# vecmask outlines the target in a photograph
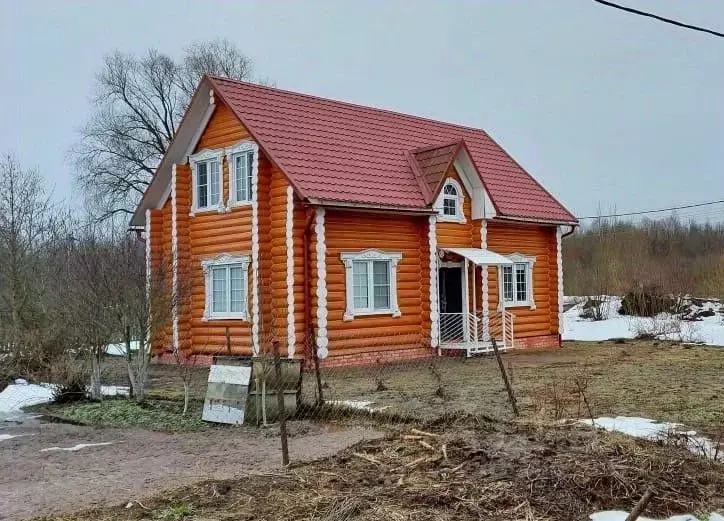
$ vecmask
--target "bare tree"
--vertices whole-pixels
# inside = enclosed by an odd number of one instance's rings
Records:
[[[116,52],[106,57],[102,69],[97,76],[93,108],[89,121],[81,128],[79,142],[71,150],[71,155],[78,169],[76,180],[89,197],[101,201],[102,206],[101,219],[118,213],[129,214],[150,182],[154,171],[174,136],[192,94],[204,73],[238,79],[251,79],[251,61],[233,44],[226,39],[191,44],[179,61],[154,49],[141,56]]]
[[[41,295],[43,288],[39,274],[42,267],[42,261],[38,253],[47,237],[52,223],[51,202],[38,171],[31,169],[24,169],[12,155],[8,154],[0,158],[0,346],[17,354],[17,349],[30,349],[30,337],[37,337],[37,331],[42,320]]]

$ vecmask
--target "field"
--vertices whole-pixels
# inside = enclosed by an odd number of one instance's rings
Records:
[[[616,342],[565,342],[563,349],[519,351],[505,354],[504,358],[523,418],[539,421],[553,421],[565,418],[611,415],[639,416],[682,423],[710,432],[724,426],[724,349],[703,347],[690,348],[678,344],[654,341],[620,340]],[[513,419],[497,363],[493,357],[465,359],[442,357],[419,362],[371,367],[323,370],[325,400],[371,402],[369,407],[385,414],[429,420],[454,412],[464,412],[506,420]],[[314,380],[308,377],[305,381],[305,395],[314,395]]]
[[[48,485],[45,473],[18,482],[18,494],[35,478],[43,490],[38,512],[58,512],[53,507],[78,493],[73,505],[96,506],[93,510],[53,519],[88,521],[94,519],[480,519],[585,519],[588,512],[610,508],[630,509],[648,486],[656,486],[660,497],[648,514],[698,513],[724,507],[724,472],[721,465],[706,461],[682,449],[561,424],[562,419],[609,415],[639,416],[682,423],[718,440],[724,423],[724,349],[681,345],[654,341],[621,341],[593,343],[566,343],[562,349],[513,352],[503,355],[522,415],[516,419],[512,414],[494,358],[437,358],[394,365],[321,369],[325,408],[303,407],[291,423],[295,433],[291,471],[279,470],[278,436],[269,430],[260,437],[256,428],[233,429],[208,425],[179,415],[183,391],[178,366],[154,366],[150,404],[141,411],[122,400],[109,400],[101,404],[55,405],[51,414],[104,428],[72,426],[80,432],[128,435],[129,442],[108,447],[118,465],[137,456],[133,446],[146,429],[174,431],[172,440],[146,444],[139,460],[152,462],[165,455],[153,453],[154,443],[175,463],[163,467],[164,481],[129,481],[128,489],[116,490],[123,473],[112,473],[113,483],[104,482],[104,472],[92,480],[96,494]],[[208,369],[194,368],[190,376],[193,414],[198,414]],[[89,477],[80,452],[62,463],[67,483],[76,475]],[[243,464],[250,456],[237,444],[248,438],[263,457],[256,466]],[[316,397],[315,379],[308,373],[303,381],[303,401],[311,405]],[[107,383],[124,384],[122,365],[116,361],[108,366]],[[213,448],[204,449],[201,440],[220,440],[235,456],[227,458]],[[188,472],[189,463],[196,458],[214,472]],[[362,438],[368,439],[329,458],[336,451]],[[12,456],[0,451],[0,466],[5,467]],[[181,487],[173,492],[162,492],[171,483]],[[321,455],[326,459],[315,463],[302,462]],[[428,431],[435,436],[413,434],[413,429]],[[169,434],[148,432],[149,440]],[[160,408],[166,414],[163,425],[158,422]],[[315,452],[304,449],[314,442]],[[31,449],[22,454],[32,459]]]

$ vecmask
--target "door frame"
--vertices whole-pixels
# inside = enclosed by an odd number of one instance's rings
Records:
[[[468,324],[469,306],[468,281],[466,275],[465,264],[465,260],[459,261],[442,261],[438,262],[437,275],[437,295],[439,312],[442,313],[440,306],[439,291],[440,293],[440,268],[460,268],[461,286],[461,296],[462,304],[461,308],[464,336],[466,342],[469,338]]]

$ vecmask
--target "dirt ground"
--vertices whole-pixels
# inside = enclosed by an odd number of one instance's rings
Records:
[[[207,479],[225,479],[248,473],[264,472],[279,468],[281,461],[279,438],[276,432],[266,432],[244,427],[217,428],[195,433],[173,434],[137,429],[103,429],[56,423],[43,423],[34,418],[22,424],[0,423],[0,520],[17,520],[32,516],[48,515],[88,508],[92,506],[122,503],[145,497],[157,491]],[[293,435],[290,439],[290,456],[293,462],[329,456],[363,439],[378,437],[380,433],[370,429],[323,426],[306,422],[294,422],[289,426]],[[89,443],[110,443],[109,445],[91,446],[74,451],[57,450],[43,451],[54,447],[67,448]],[[19,435],[11,439],[7,435]]]
[[[625,340],[617,342],[566,342],[562,349],[513,351],[503,355],[523,417],[531,420],[552,421],[566,418],[611,415],[639,416],[686,424],[718,438],[724,428],[724,348],[686,346],[662,342]],[[371,402],[371,407],[393,415],[408,416],[429,421],[441,415],[462,412],[511,420],[512,415],[497,363],[492,356],[469,358],[440,357],[397,364],[380,364],[369,367],[322,369],[325,398],[330,400]],[[308,377],[305,381],[305,395],[311,398],[315,393],[314,380]]]
[[[724,473],[721,465],[707,462],[683,449],[578,428],[491,423],[475,417],[449,417],[435,424],[419,425],[425,432],[408,426],[389,437],[361,443],[328,459],[266,474],[229,480],[210,480],[154,496],[128,508],[123,505],[95,509],[66,516],[55,521],[139,521],[148,519],[201,521],[264,520],[287,521],[472,520],[582,520],[600,510],[630,510],[650,486],[656,495],[644,513],[649,517],[665,517],[673,514],[713,512],[724,507]]]

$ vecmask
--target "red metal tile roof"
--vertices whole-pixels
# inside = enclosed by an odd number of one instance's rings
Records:
[[[303,197],[328,201],[391,206],[415,209],[430,207],[408,160],[409,154],[422,147],[439,147],[463,140],[482,178],[499,216],[569,222],[575,221],[574,217],[482,130],[422,118],[243,82],[211,77],[213,88],[232,109],[270,157],[286,174]]]
[[[430,147],[414,150],[411,154],[419,167],[422,180],[427,186],[430,196],[434,197],[441,182],[454,159],[461,144],[460,140],[447,145]],[[428,202],[433,202],[426,198]]]

